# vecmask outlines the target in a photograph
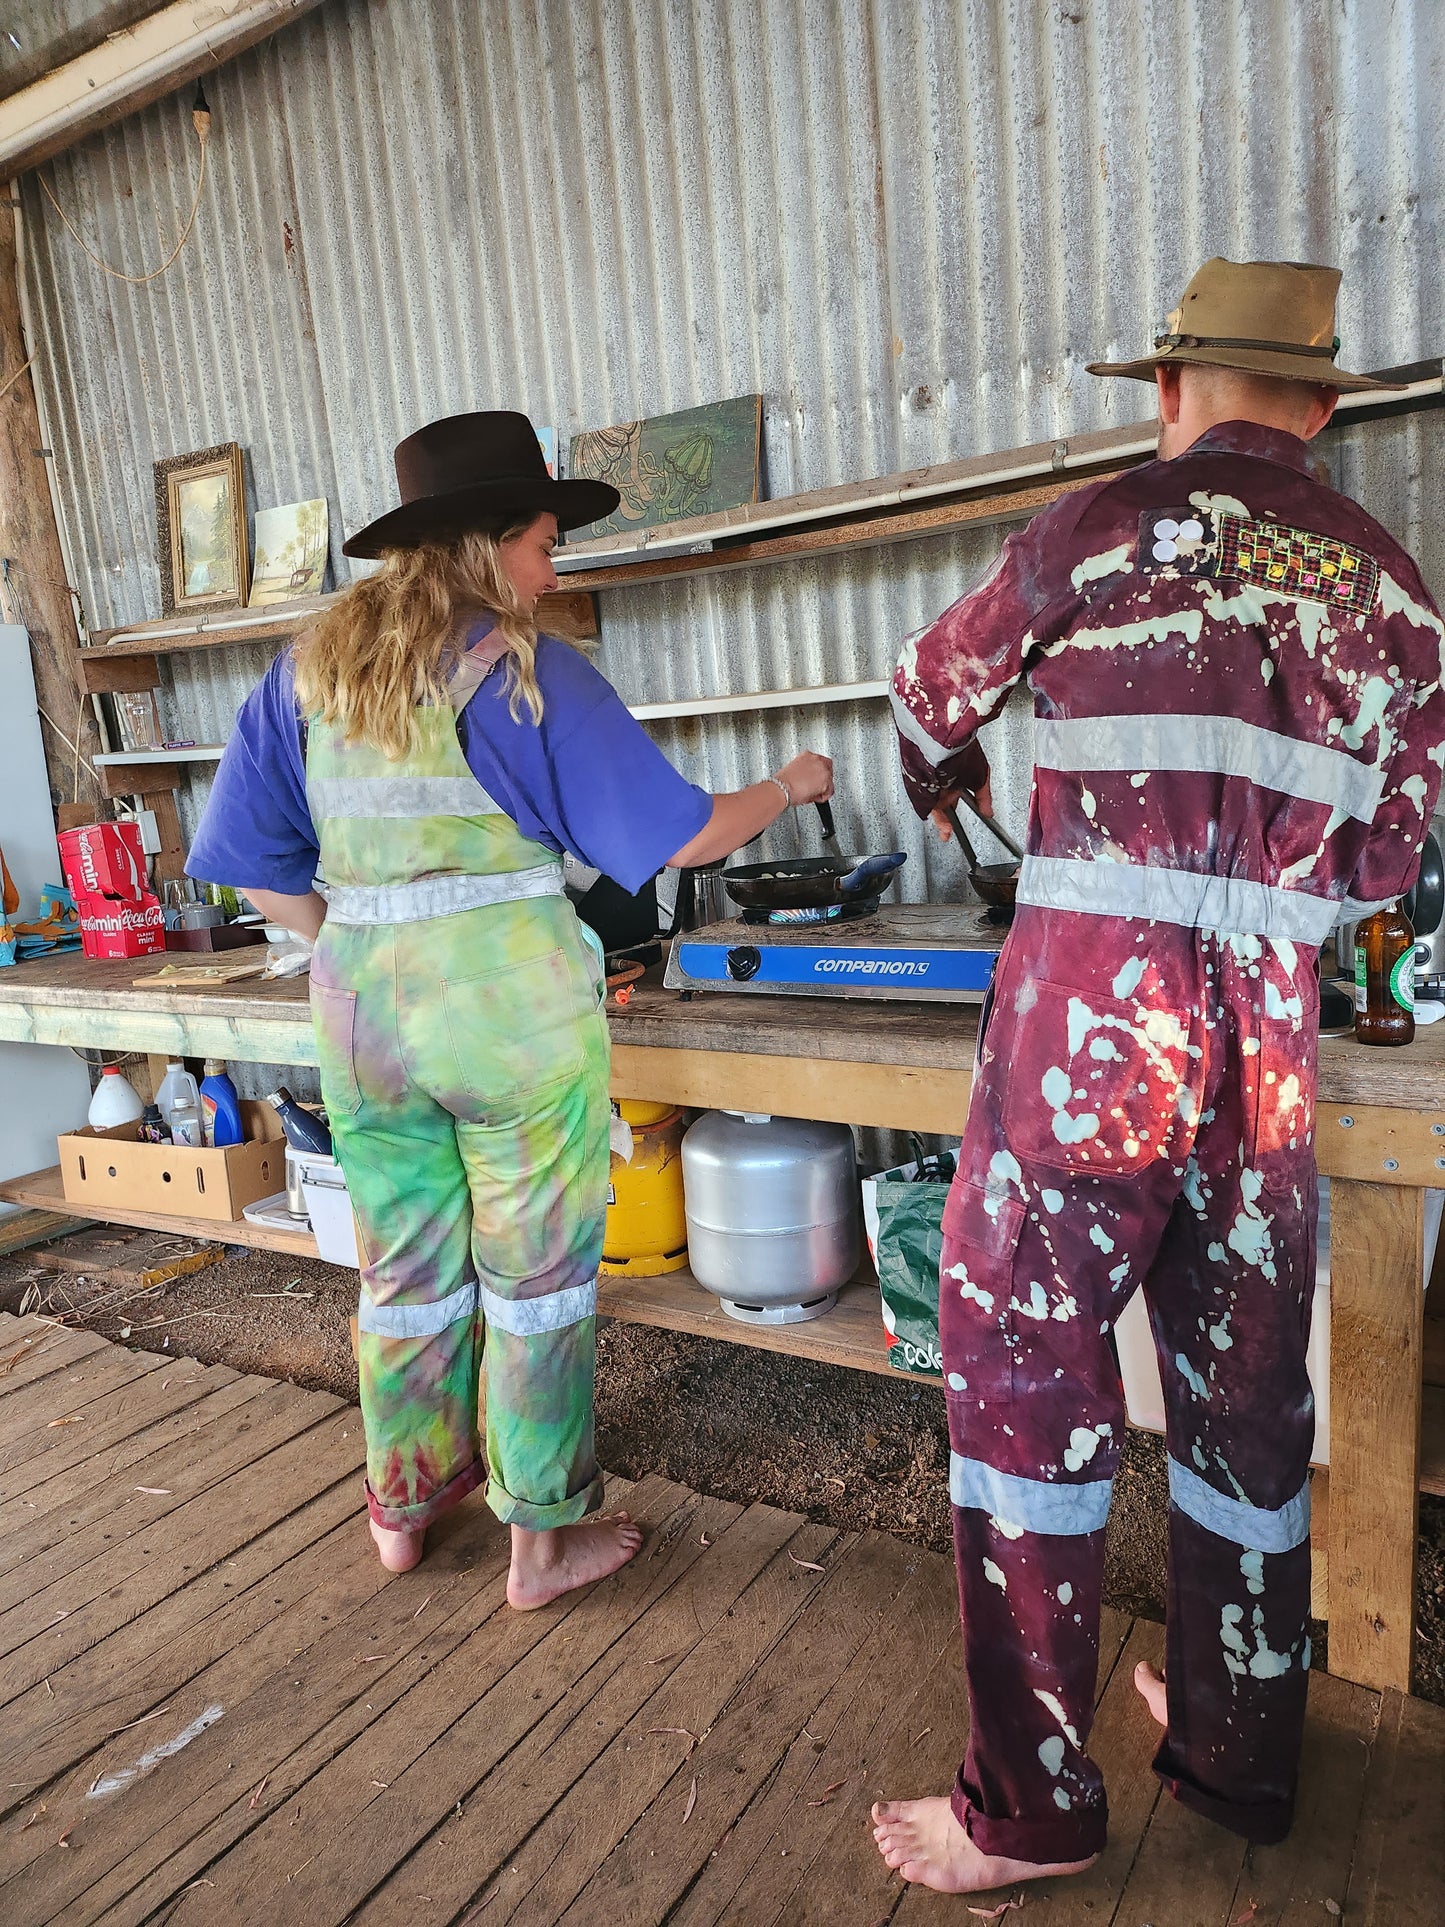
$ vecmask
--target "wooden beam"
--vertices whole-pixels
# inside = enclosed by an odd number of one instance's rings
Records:
[[[89,759],[101,746],[89,699],[81,694],[77,627],[53,506],[36,401],[20,313],[15,212],[0,201],[0,386],[10,384],[0,400],[0,555],[7,565],[0,587],[0,614],[28,629],[52,807],[101,793]]]
[[[1331,1323],[1328,1595],[1331,1673],[1375,1689],[1409,1691],[1413,1638],[1422,1385],[1424,1199],[1419,1190],[1336,1179],[1331,1198]]]
[[[699,1108],[728,1108],[958,1137],[966,1115],[971,1074],[967,1069],[943,1070],[726,1052],[662,1049],[613,1043],[611,1093],[614,1098],[635,1098]]]
[[[162,788],[147,788],[140,793],[142,807],[154,813],[161,846],[152,860],[154,877],[160,882],[184,877],[187,851],[176,803],[174,786]],[[150,766],[143,766],[135,778],[149,784],[152,780]]]
[[[27,171],[96,130],[137,111],[309,12],[320,0],[236,0],[219,6],[215,0],[172,0],[132,26],[111,34],[97,46],[0,102],[0,176]]]
[[[173,791],[182,780],[182,766],[175,762],[136,764],[102,764],[96,773],[103,793],[108,799],[142,794],[142,784],[148,794]]]
[[[105,694],[146,692],[160,687],[159,661],[154,652],[132,654],[127,652],[119,657],[99,654],[93,647],[80,650],[79,663],[83,689],[89,694]]]

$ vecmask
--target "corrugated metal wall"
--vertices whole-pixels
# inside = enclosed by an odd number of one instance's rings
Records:
[[[563,432],[761,390],[768,492],[777,495],[1135,419],[1150,407],[1146,388],[1087,377],[1084,359],[1144,349],[1194,266],[1210,253],[1335,261],[1345,269],[1342,360],[1366,369],[1445,350],[1440,261],[1445,10],[1432,0],[1243,0],[1150,9],[1125,0],[335,0],[207,81],[215,119],[211,172],[194,238],[168,277],[141,289],[105,280],[66,237],[31,178],[23,193],[40,374],[80,585],[93,624],[141,618],[158,608],[150,462],[229,438],[247,449],[253,507],[326,494],[334,544],[390,501],[392,443],[431,415],[516,404]],[[881,677],[905,632],[944,607],[994,552],[993,533],[605,594],[602,666],[630,701]],[[803,744],[840,758],[839,826],[846,844],[910,849],[908,896],[948,892],[955,862],[925,845],[898,792],[881,703],[654,726],[688,774],[719,788],[754,779]],[[186,96],[92,139],[46,171],[58,197],[117,266],[150,266],[189,208],[195,155]],[[1331,453],[1341,478],[1420,553],[1438,590],[1445,587],[1437,417],[1351,429]],[[173,725],[204,739],[221,735],[266,657],[238,648],[173,663]],[[1001,807],[1019,823],[1026,795],[1027,719],[1014,713],[995,726]]]

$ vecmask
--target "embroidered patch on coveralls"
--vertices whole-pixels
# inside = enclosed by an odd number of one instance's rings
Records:
[[[1146,511],[1140,518],[1139,564],[1144,571],[1169,567],[1181,573],[1240,581],[1299,599],[1315,601],[1351,614],[1365,614],[1374,606],[1380,569],[1372,556],[1338,539],[1273,522],[1187,507]]]

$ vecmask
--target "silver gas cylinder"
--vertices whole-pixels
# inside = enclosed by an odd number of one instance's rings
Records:
[[[690,1267],[699,1282],[718,1295],[728,1316],[757,1325],[803,1322],[831,1310],[839,1287],[851,1278],[860,1259],[859,1191],[852,1131],[844,1125],[737,1112],[709,1112],[692,1124],[683,1141],[682,1156]]]

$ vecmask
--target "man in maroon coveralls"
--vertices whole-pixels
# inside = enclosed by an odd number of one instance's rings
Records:
[[[945,1212],[939,1322],[952,1446],[950,1476],[971,1716],[968,1750],[951,1797],[881,1804],[873,1810],[880,1851],[908,1879],[956,1892],[1085,1868],[1106,1839],[1105,1787],[1086,1750],[1094,1698],[1106,1518],[1125,1416],[1109,1331],[1134,1290],[1144,1288],[1166,1389],[1170,1495],[1166,1678],[1143,1666],[1135,1680],[1164,1731],[1154,1767],[1175,1798],[1254,1842],[1278,1842],[1290,1828],[1309,1667],[1308,1463],[1314,1420],[1305,1360],[1314,1273],[1317,950],[1335,926],[1400,897],[1411,885],[1439,786],[1445,734],[1441,619],[1408,554],[1357,506],[1317,480],[1306,442],[1328,423],[1339,391],[1375,385],[1334,368],[1335,270],[1213,261],[1198,273],[1147,360],[1093,370],[1158,380],[1160,460],[1066,495],[1005,544],[992,574],[904,648],[893,689],[906,787],[920,816],[988,778],[976,735],[1023,676],[1033,692],[1035,782],[1016,913],[986,1010],[962,1156]]]

